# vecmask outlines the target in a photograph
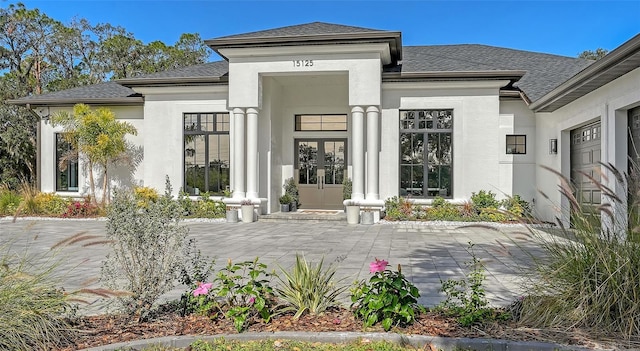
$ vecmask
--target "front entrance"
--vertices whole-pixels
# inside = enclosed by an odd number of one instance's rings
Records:
[[[324,138],[320,139],[295,139],[295,177],[298,183],[301,208],[306,209],[319,209],[338,210],[343,209],[343,198],[342,193],[346,167],[347,143],[346,139],[333,139]]]

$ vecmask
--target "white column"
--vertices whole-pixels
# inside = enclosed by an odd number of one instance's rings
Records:
[[[252,199],[258,198],[258,184],[257,180],[258,174],[258,111],[253,108],[247,108],[246,114],[247,116],[247,123],[246,128],[247,132],[246,137],[247,138],[246,143],[247,147],[246,154],[246,160],[247,164],[246,168],[247,176],[247,190],[246,197]]]
[[[354,200],[360,200],[364,199],[364,183],[365,181],[364,172],[364,111],[360,106],[354,106],[351,111],[352,121],[351,128],[352,126],[352,138],[351,142],[352,150],[352,167],[353,171],[352,178],[352,193],[351,198]]]
[[[367,117],[367,179],[366,186],[367,184],[366,199],[369,200],[379,200],[379,158],[380,136],[379,132],[380,126],[380,112],[377,106],[370,106],[366,109]]]
[[[234,150],[234,158],[232,166],[234,170],[233,198],[244,198],[246,194],[245,185],[245,136],[245,111],[241,108],[233,108],[234,124],[233,136]]]

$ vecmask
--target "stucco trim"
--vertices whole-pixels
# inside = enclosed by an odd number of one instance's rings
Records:
[[[29,105],[34,106],[49,106],[53,107],[72,106],[79,103],[82,103],[90,105],[124,106],[131,105],[142,105],[144,101],[143,97],[127,97],[123,98],[85,98],[63,99],[53,99],[49,98],[22,100],[7,100],[7,104],[23,106]]]

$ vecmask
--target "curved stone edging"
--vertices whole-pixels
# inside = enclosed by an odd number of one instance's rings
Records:
[[[159,345],[185,348],[197,340],[209,341],[222,337],[226,339],[246,341],[268,339],[281,339],[311,342],[334,343],[345,343],[365,339],[373,341],[389,341],[400,344],[407,344],[420,349],[427,345],[431,345],[437,349],[450,350],[459,349],[483,351],[552,351],[565,350],[580,351],[593,350],[587,348],[543,342],[515,341],[496,339],[472,338],[456,338],[416,335],[403,335],[395,333],[338,332],[258,332],[254,333],[230,334],[221,334],[213,336],[174,336],[132,341],[85,349],[81,351],[111,351],[126,348],[139,348],[151,345]]]

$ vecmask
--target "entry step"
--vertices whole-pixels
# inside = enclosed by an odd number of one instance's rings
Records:
[[[300,209],[295,212],[277,212],[266,215],[259,216],[258,221],[269,222],[323,222],[327,221],[346,222],[346,214],[341,210],[310,210]]]

